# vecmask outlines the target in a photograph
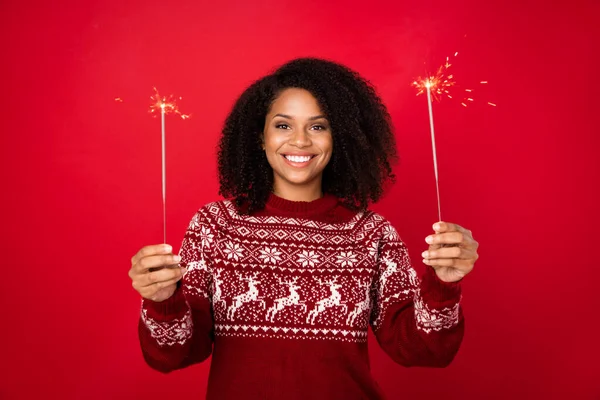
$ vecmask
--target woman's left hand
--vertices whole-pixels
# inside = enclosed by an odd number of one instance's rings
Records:
[[[472,232],[454,223],[442,222],[437,222],[432,226],[436,233],[426,237],[426,241],[429,245],[429,249],[422,253],[424,263],[434,268],[439,279],[445,282],[457,282],[472,271],[475,262],[479,257],[477,253],[479,243],[473,239]]]

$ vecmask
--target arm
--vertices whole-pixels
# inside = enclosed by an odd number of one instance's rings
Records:
[[[138,329],[140,344],[145,361],[152,368],[165,373],[204,361],[212,353],[213,331],[214,325],[210,300],[211,286],[211,246],[214,238],[215,229],[209,218],[206,206],[195,214],[188,227],[179,254],[182,258],[179,265],[188,269],[171,298],[158,303],[148,299],[143,299]]]
[[[460,306],[461,290],[459,283],[447,283],[440,280],[433,269],[428,266],[421,280],[417,276],[415,271],[412,267],[406,247],[393,227],[388,224],[384,227],[384,234],[379,246],[375,286],[372,291],[373,295],[373,311],[371,319],[371,325],[380,346],[394,361],[404,366],[444,367],[450,364],[459,349],[464,333],[464,320]]]

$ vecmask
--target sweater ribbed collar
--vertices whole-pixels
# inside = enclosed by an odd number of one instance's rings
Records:
[[[282,214],[290,216],[302,217],[317,216],[322,216],[332,212],[338,204],[338,200],[336,196],[326,193],[321,198],[311,201],[293,201],[282,198],[271,192],[266,204],[265,211],[276,214]]]

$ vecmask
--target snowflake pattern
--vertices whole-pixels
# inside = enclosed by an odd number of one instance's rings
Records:
[[[303,267],[315,267],[315,264],[318,264],[320,260],[319,259],[319,255],[314,252],[316,251],[312,250],[308,251],[303,249],[302,253],[301,253],[297,255],[298,257],[297,262],[302,264]]]
[[[260,250],[261,255],[258,257],[261,259],[266,263],[276,265],[277,261],[281,261],[282,260],[280,256],[282,253],[279,251],[274,247],[264,247],[266,248]]]
[[[203,226],[202,226],[199,232],[199,237],[201,242],[201,246],[204,248],[209,247],[212,242],[213,242],[214,236],[211,232],[209,227]]]
[[[238,262],[240,258],[243,257],[243,249],[238,243],[234,243],[230,241],[225,244],[225,248],[223,251],[227,256],[228,259],[233,259]]]
[[[351,251],[346,251],[348,252],[340,252],[339,256],[338,254],[337,256],[337,260],[336,262],[342,267],[353,267],[354,263],[357,263],[358,261],[355,254]]]
[[[388,224],[387,224],[384,229],[383,234],[384,239],[387,241],[391,242],[400,240],[400,238],[396,230],[392,225]]]

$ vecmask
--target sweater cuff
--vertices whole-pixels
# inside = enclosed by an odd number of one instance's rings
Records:
[[[163,301],[159,302],[144,298],[142,302],[142,308],[146,310],[148,317],[152,318],[158,321],[165,322],[170,321],[176,318],[181,318],[189,309],[182,290],[179,286],[171,297]]]
[[[461,288],[460,281],[456,282],[445,282],[440,279],[439,278],[431,266],[426,266],[426,270],[424,274],[421,286],[421,295],[426,304],[441,303],[456,303],[460,301],[461,295]]]

